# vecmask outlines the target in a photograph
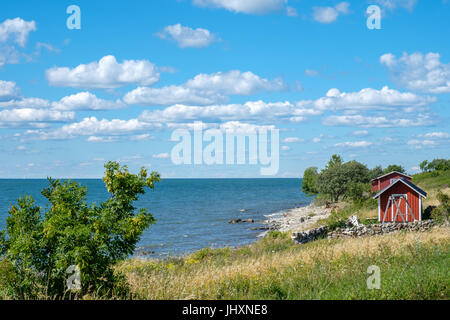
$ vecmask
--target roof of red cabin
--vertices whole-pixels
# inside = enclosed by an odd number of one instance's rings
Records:
[[[397,171],[393,171],[389,173],[388,173],[373,179],[371,181],[377,180],[387,176],[395,173],[405,177],[413,179],[412,178],[412,177],[403,173]]]
[[[411,182],[405,179],[401,178],[400,178],[382,190],[374,196],[373,195],[373,199],[375,199],[377,198],[386,191],[396,184],[400,182],[404,183],[406,185],[411,189],[418,193],[421,196],[425,198],[427,197],[427,193],[415,185]]]

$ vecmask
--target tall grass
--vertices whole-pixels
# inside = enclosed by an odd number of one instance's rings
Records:
[[[237,249],[205,249],[187,257],[173,261],[149,261],[134,259],[119,265],[118,269],[126,274],[132,293],[132,298],[141,299],[449,299],[450,272],[448,266],[450,262],[450,229],[446,227],[436,227],[431,232],[419,233],[399,233],[373,237],[333,240],[325,239],[299,246],[293,245],[286,234],[276,233],[252,245]],[[378,265],[381,270],[381,288],[377,290],[369,290],[366,285],[367,269],[370,265]]]

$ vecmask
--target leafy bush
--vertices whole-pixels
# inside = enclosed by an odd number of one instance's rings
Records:
[[[315,194],[319,191],[317,191],[316,183],[318,175],[317,167],[308,167],[304,172],[302,183],[302,189],[304,193],[309,194]]]
[[[92,293],[103,295],[124,293],[126,288],[122,286],[121,275],[114,273],[113,266],[133,252],[142,232],[156,221],[146,209],[142,209],[136,214],[133,202],[137,200],[138,196],[145,193],[145,187],[154,188],[154,183],[160,180],[159,174],[155,172],[149,174],[143,167],[138,175],[130,174],[126,166],[121,166],[116,162],[108,162],[103,180],[110,195],[109,199],[98,206],[94,204],[88,206],[86,202],[87,189],[74,182],[49,179],[49,187],[42,190],[42,195],[48,199],[49,205],[43,214],[31,197],[24,197],[18,200],[18,204],[10,207],[6,231],[2,231],[0,238],[1,269],[7,270],[7,276],[3,284],[11,298],[64,298],[68,295],[67,280],[70,275],[66,272],[70,266],[76,266],[80,273],[81,289],[76,293],[82,295]]]
[[[443,191],[439,191],[437,195],[437,199],[439,200],[440,204],[440,205],[432,210],[431,214],[431,218],[439,222],[442,222],[449,221],[450,213],[450,197],[442,192]]]

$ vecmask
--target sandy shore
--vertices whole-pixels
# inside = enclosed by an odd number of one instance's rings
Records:
[[[329,216],[331,212],[332,208],[325,208],[325,206],[315,206],[311,204],[309,206],[291,209],[287,211],[278,217],[271,218],[265,221],[265,224],[272,230],[278,230],[283,232],[292,231],[302,231],[310,228],[315,225],[318,220],[323,219]]]

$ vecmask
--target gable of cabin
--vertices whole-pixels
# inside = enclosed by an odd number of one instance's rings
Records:
[[[397,172],[392,172],[383,176],[376,178],[371,181],[372,191],[375,192],[382,190],[399,179],[403,178],[404,179],[411,182],[411,177],[407,175]]]

